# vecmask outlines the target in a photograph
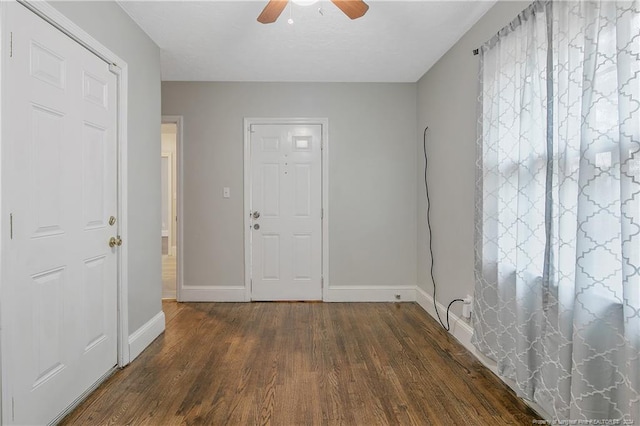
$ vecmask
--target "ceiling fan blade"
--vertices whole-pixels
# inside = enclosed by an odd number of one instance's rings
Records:
[[[261,13],[257,19],[257,21],[264,24],[271,23],[275,22],[278,18],[286,6],[289,0],[270,0]]]
[[[362,0],[331,0],[337,7],[351,19],[356,19],[362,17],[367,11],[370,7]]]

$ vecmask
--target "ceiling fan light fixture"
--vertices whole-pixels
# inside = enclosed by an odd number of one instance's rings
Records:
[[[291,15],[291,5],[290,1],[296,4],[296,5],[307,6],[314,4],[320,0],[269,0],[267,4],[257,19],[258,22],[265,24],[269,24],[275,22],[288,4],[289,5]],[[330,0],[333,4],[352,20],[362,17],[367,11],[369,7],[364,0]],[[319,9],[319,12],[322,16],[322,4]]]
[[[292,0],[296,5],[303,6],[309,6],[314,4],[318,2],[320,0]]]

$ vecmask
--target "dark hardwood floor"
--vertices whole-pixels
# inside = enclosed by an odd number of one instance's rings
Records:
[[[105,424],[159,425],[182,424],[231,425],[310,425],[331,424],[354,425],[463,425],[530,424],[538,417],[499,380],[415,303],[187,303],[163,302],[167,325],[165,332],[131,364],[111,377],[74,411],[63,420],[62,424],[100,425]]]

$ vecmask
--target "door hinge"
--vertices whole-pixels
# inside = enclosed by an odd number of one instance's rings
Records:
[[[9,57],[11,58],[13,55],[13,34],[14,33],[10,32],[10,44],[9,53],[10,53]]]
[[[254,126],[252,125],[250,125],[247,130],[251,133],[254,133],[255,132],[252,127]]]
[[[10,221],[9,219],[10,225],[10,238],[12,241],[13,237],[13,215],[14,214],[10,213]]]
[[[321,211],[321,221],[324,217],[324,208],[322,208]]]
[[[15,401],[13,396],[12,399],[12,421],[15,421]]]
[[[324,288],[324,278],[325,277],[321,276],[321,287]]]

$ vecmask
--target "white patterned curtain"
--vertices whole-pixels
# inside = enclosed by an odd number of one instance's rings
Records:
[[[473,342],[480,351],[497,362],[499,374],[513,380],[519,395],[537,403],[557,420],[613,420],[640,423],[640,2],[636,1],[537,1],[481,48],[481,73],[476,214],[476,276]]]

